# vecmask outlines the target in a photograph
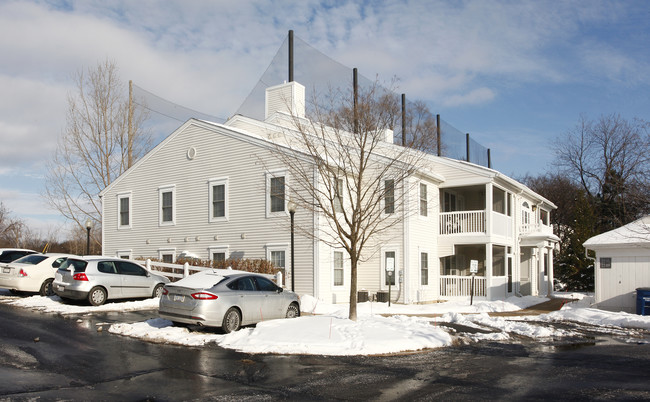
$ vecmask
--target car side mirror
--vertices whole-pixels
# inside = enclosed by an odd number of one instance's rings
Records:
[[[281,293],[283,292],[283,288],[282,287],[278,287],[277,289],[277,293]]]

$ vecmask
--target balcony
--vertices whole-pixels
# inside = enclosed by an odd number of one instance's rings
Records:
[[[440,234],[444,235],[463,234],[478,233],[482,234],[485,233],[485,211],[480,210],[478,211],[467,211],[445,212],[440,213]]]

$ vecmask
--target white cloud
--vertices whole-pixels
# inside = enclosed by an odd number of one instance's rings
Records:
[[[442,102],[445,106],[453,106],[470,105],[484,103],[490,101],[495,98],[495,93],[491,89],[487,88],[478,88],[473,90],[468,93],[464,94],[453,95],[445,98]]]

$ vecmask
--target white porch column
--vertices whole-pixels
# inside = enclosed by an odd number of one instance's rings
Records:
[[[547,297],[552,298],[553,296],[554,271],[553,268],[553,247],[549,247],[548,250],[548,260],[549,262],[547,276]]]
[[[493,258],[492,251],[493,247],[491,242],[485,245],[486,249],[485,273],[486,279],[486,296],[487,300],[492,300],[492,275],[493,263],[492,265]]]
[[[485,225],[486,234],[490,236],[493,232],[492,205],[493,207],[493,186],[491,182],[486,184],[486,194],[485,217],[486,220]]]

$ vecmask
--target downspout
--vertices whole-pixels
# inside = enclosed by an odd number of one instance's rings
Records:
[[[320,236],[319,217],[319,213],[312,211],[313,215],[313,231],[314,235],[313,238],[313,294],[316,299],[320,299],[320,284],[319,277],[320,273],[319,264],[319,242]],[[318,171],[316,166],[314,166],[313,171],[313,176],[314,186],[318,192]]]
[[[403,282],[398,289],[404,288],[404,304],[410,304],[409,287],[408,285],[410,276],[409,261],[410,260],[409,255],[409,216],[407,212],[409,199],[406,197],[407,193],[405,186],[403,184],[402,189],[404,202],[403,205],[403,246],[402,250],[404,266],[403,267]]]

